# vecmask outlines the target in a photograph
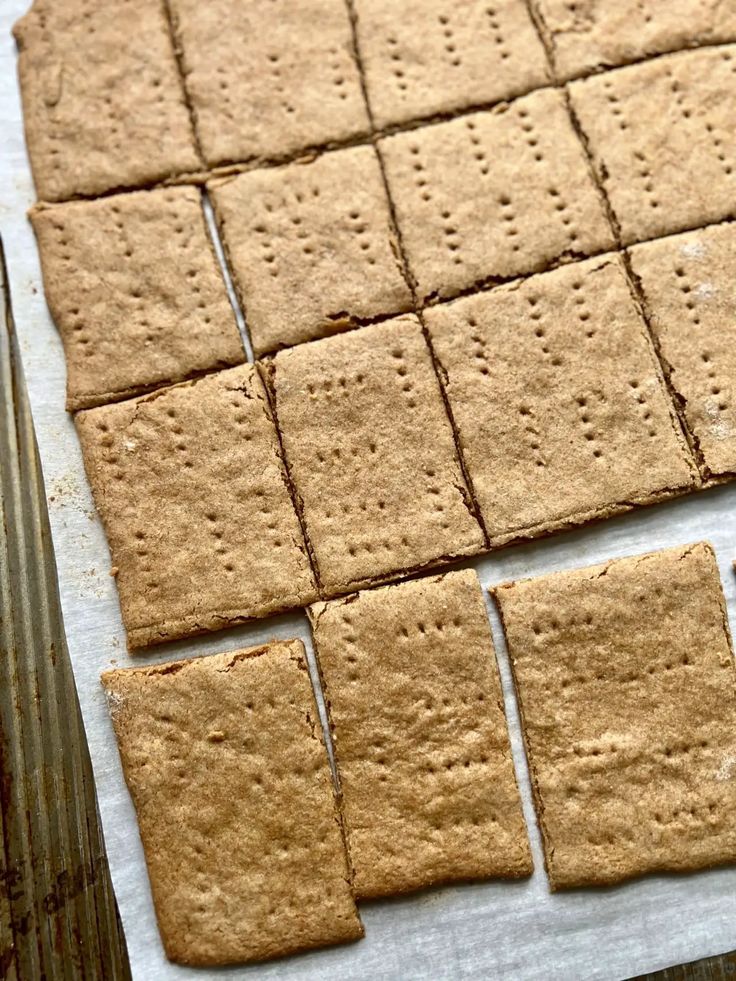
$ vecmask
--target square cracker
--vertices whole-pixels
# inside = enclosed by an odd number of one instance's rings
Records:
[[[131,649],[221,628],[310,602],[317,597],[300,527],[287,487],[278,440],[259,375],[253,365],[245,365],[136,399],[80,412],[75,418],[95,502],[104,523],[117,576],[123,620]]]
[[[736,308],[733,285],[736,280],[736,224],[725,224],[666,238],[634,247],[630,251],[632,265],[640,283],[661,354],[667,367],[670,381],[680,399],[685,420],[695,443],[703,476],[707,478],[736,476]]]
[[[621,231],[624,245],[713,222],[736,214],[736,45],[674,54],[571,83],[568,87],[575,112],[586,137],[600,182],[607,193]]]
[[[64,344],[67,366],[67,408],[72,411],[131,396],[202,372],[241,363],[244,359],[243,347],[218,263],[206,228],[199,191],[191,186],[139,192],[53,206],[37,206],[29,213],[38,242],[47,302]]]
[[[542,90],[495,109],[388,137],[379,144],[410,270],[417,281],[420,298],[451,296],[485,282],[541,270],[556,262],[612,248],[613,241],[600,196],[594,185],[581,144],[570,123],[562,95],[554,90]]]
[[[492,544],[499,545],[567,527],[692,487],[696,470],[674,415],[643,320],[631,297],[622,265],[617,256],[604,256],[425,310],[426,321],[440,364],[464,459]]]
[[[321,585],[327,597],[451,558],[476,554],[484,547],[484,536],[476,519],[457,456],[453,435],[426,342],[416,317],[410,315],[280,352],[264,365],[274,402],[275,414]]]
[[[281,168],[250,171],[232,179],[210,185],[221,231],[257,355],[342,330],[367,318],[403,312],[411,308],[412,296],[401,272],[389,206],[375,150],[368,146],[327,153],[308,163],[297,163]]]
[[[407,0],[399,5],[393,0],[355,0],[357,39],[374,121],[380,127],[502,100],[527,92],[550,81],[545,52],[531,20],[524,0],[498,0],[490,5],[484,0],[461,0],[450,6],[443,0]]]
[[[614,883],[643,873],[700,869],[736,860],[736,716],[734,663],[717,566],[711,546],[703,543],[501,586],[494,591],[502,614],[519,702],[551,889]]]
[[[633,0],[556,0],[535,0],[542,32],[552,56],[557,75],[563,79],[614,66],[619,66],[654,55],[684,48],[736,40],[736,7],[718,0]]]
[[[208,165],[264,158],[277,158],[304,149],[368,134],[370,126],[354,57],[352,33],[345,0],[300,0],[284,4],[261,0],[169,0],[185,70],[185,82],[194,113],[199,140]]]
[[[102,675],[127,783],[136,808],[159,927],[167,956],[176,963],[204,966],[259,960],[358,938],[364,934],[351,892],[349,871],[330,770],[301,642],[296,640],[149,667],[107,671]]]
[[[391,895],[454,880],[525,876],[532,872],[532,862],[513,765],[493,644],[477,574],[467,570],[370,590],[310,608],[317,657],[328,708],[356,895],[361,898]]]
[[[18,66],[24,114],[26,139],[38,198],[50,201],[94,195],[118,188],[146,185],[201,166],[162,4],[144,0],[62,0],[35,0],[31,9],[13,28],[19,51]]]

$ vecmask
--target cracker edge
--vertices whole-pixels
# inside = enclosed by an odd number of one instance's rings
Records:
[[[596,881],[585,879],[562,880],[551,871],[549,856],[554,853],[544,818],[544,805],[539,789],[537,768],[527,737],[527,727],[523,700],[515,666],[515,660],[511,652],[501,596],[520,584],[533,582],[560,575],[584,574],[598,578],[606,574],[611,566],[623,562],[631,561],[635,562],[664,554],[677,555],[682,559],[701,547],[711,560],[726,639],[730,650],[732,661],[732,673],[736,681],[736,663],[734,659],[734,649],[721,578],[713,545],[706,539],[689,544],[630,556],[623,556],[590,566],[554,572],[539,576],[507,581],[488,587],[488,592],[492,597],[500,617],[508,659],[513,681],[515,697],[520,716],[522,736],[529,774],[535,812],[542,842],[544,864],[551,892],[580,888],[597,888],[640,879],[647,875],[669,872],[703,871],[708,868],[718,867],[721,862],[708,866],[698,865],[690,868],[683,866],[675,870],[657,870]]]
[[[108,710],[115,734],[119,757],[127,789],[136,812],[136,825],[145,856],[146,848],[140,833],[136,807],[128,780],[128,773],[117,737],[116,713],[118,709],[113,683],[120,676],[147,678],[165,675],[196,666],[197,662],[210,657],[217,659],[230,658],[224,670],[229,670],[239,662],[270,655],[275,651],[287,654],[308,677],[309,697],[315,720],[320,720],[319,711],[308,665],[304,644],[298,637],[285,640],[272,640],[256,646],[218,654],[205,654],[152,665],[108,669],[100,673],[100,681],[106,697]],[[348,874],[347,884],[353,900],[356,930],[353,938],[337,939],[311,947],[286,950],[258,960],[230,962],[234,964],[259,964],[283,957],[358,941],[366,935],[358,907],[353,882],[354,875],[339,798],[339,787],[335,781],[322,728],[308,719],[307,724],[312,728],[312,738],[319,739],[326,760],[332,792],[332,810],[340,829]],[[162,932],[158,918],[158,908],[153,881],[149,876],[149,887],[154,900],[154,907],[159,935],[168,959],[175,963],[192,966],[228,966],[225,962],[186,960],[175,956],[176,952]],[[146,857],[146,871],[148,876],[148,865]]]

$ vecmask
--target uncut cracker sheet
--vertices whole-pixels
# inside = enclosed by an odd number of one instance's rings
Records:
[[[736,948],[736,874],[728,869],[682,877],[651,877],[610,891],[550,895],[544,873],[539,836],[528,794],[528,782],[502,635],[494,613],[492,620],[515,758],[537,872],[526,882],[447,887],[414,897],[361,906],[367,936],[357,944],[258,967],[258,978],[333,981],[370,977],[432,979],[438,976],[503,977],[521,981],[583,977],[609,981]],[[15,313],[44,470],[67,635],[90,746],[112,874],[129,945],[134,977],[151,981],[195,981],[208,975],[167,964],[158,934],[136,821],[117,755],[99,674],[115,660],[119,667],[142,662],[127,655],[115,584],[108,574],[111,559],[83,472],[78,442],[64,410],[65,371],[61,343],[45,308],[36,247],[24,214],[35,198],[24,146],[20,103],[14,78],[15,55],[9,27],[26,10],[26,0],[7,0],[0,8],[0,118],[6,151],[0,157],[0,229],[8,258]],[[707,537],[716,548],[732,620],[736,612],[736,582],[730,562],[736,554],[736,487],[726,486],[577,531],[502,552],[475,562],[483,586],[564,568],[568,569]],[[290,615],[203,637],[146,654],[146,663],[259,644],[273,637],[301,637],[309,650],[310,634],[304,618]],[[210,975],[215,979],[253,978],[254,971],[234,969]]]

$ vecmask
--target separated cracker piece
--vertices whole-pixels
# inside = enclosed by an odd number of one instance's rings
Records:
[[[477,554],[485,544],[464,480],[437,379],[420,325],[415,316],[407,316],[281,352],[264,365],[287,460],[324,593],[329,596],[457,557]]]
[[[426,322],[439,360],[465,463],[492,545],[501,545],[568,527],[692,488],[697,473],[671,406],[645,326],[629,292],[621,260],[607,255],[425,310]]]
[[[360,938],[364,933],[355,905],[331,775],[301,642],[297,640],[143,668],[108,671],[102,675],[127,783],[136,808],[160,932],[168,958],[181,964],[214,965],[259,960]]]
[[[14,25],[14,33],[19,49],[19,72],[24,114],[26,139],[38,197],[50,201],[99,194],[113,189],[146,185],[201,166],[184,98],[163,5],[145,0],[35,0],[30,11]]]
[[[277,434],[269,412],[266,395],[254,366],[245,365],[193,382],[161,390],[147,397],[79,412],[75,418],[95,502],[105,526],[117,576],[123,620],[131,649],[221,628],[311,602],[316,598],[309,561],[286,483]]]
[[[212,197],[255,349],[258,355],[283,347],[343,330],[366,319],[410,310],[413,298],[401,272],[388,203],[375,150],[367,146],[328,153],[309,163],[296,163],[282,168],[252,171],[211,186]]]
[[[736,717],[734,664],[722,591],[712,547],[703,543],[501,586],[494,591],[502,613],[519,702],[551,889],[614,883],[643,873],[700,869],[736,860]]]
[[[210,370],[241,363],[244,359],[242,342],[204,220],[199,191],[191,187],[145,191],[59,205],[34,207],[30,215],[38,242],[47,301],[64,343],[67,365],[67,408],[71,411],[117,400]]]
[[[391,0],[355,0],[357,37],[373,118],[380,127],[502,100],[527,92],[550,81],[545,52],[530,17],[524,0],[496,0],[491,4],[477,0],[462,0],[451,5],[441,0],[411,0],[398,4]]]
[[[389,137],[379,141],[407,260],[422,299],[454,295],[475,285],[540,270],[558,262],[612,248],[613,241],[600,196],[591,177],[581,143],[571,126],[561,93],[553,90],[542,90],[495,109]]]
[[[261,158],[277,158],[300,150],[368,134],[370,126],[353,53],[353,38],[345,0],[302,0],[286,3],[256,0],[169,0],[184,66],[186,87],[193,109],[198,136],[207,163],[211,165]]]
[[[535,0],[542,32],[550,50],[558,77],[568,78],[609,67],[623,65],[650,56],[684,48],[736,40],[736,8],[719,0],[637,0],[567,0]]]
[[[469,570],[374,589],[310,608],[317,655],[330,719],[356,894],[363,898],[391,895],[454,880],[525,876],[532,873],[532,863],[511,754],[498,671],[482,593],[475,573]]]
[[[736,225],[725,224],[636,246],[630,252],[632,266],[639,279],[661,354],[668,367],[669,379],[680,399],[685,420],[695,443],[703,477],[710,479],[736,475],[736,305],[734,294],[736,275]]]
[[[598,177],[609,198],[625,244],[665,235],[736,215],[736,46],[724,46],[675,54],[572,83],[568,87],[575,111],[586,136]]]

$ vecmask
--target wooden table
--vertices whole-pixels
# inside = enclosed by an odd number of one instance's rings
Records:
[[[0,977],[19,981],[96,979],[111,981],[130,978],[124,939],[111,885],[98,817],[91,768],[63,631],[44,489],[14,331],[0,242],[0,828],[3,851],[0,860]],[[736,953],[645,976],[648,981],[736,981]]]

